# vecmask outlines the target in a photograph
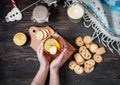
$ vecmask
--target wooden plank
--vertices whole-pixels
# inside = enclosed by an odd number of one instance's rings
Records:
[[[56,31],[61,35],[75,47],[78,48],[75,44],[74,41],[77,36],[79,36],[92,35],[92,34],[94,30],[90,28],[85,28],[82,21],[79,23],[75,24],[71,23],[67,16],[66,9],[67,8],[63,9],[63,5],[61,2],[58,7],[55,8],[51,7],[50,12],[51,10],[50,21],[51,22],[42,24],[34,23],[30,20],[32,13],[32,11],[35,6],[32,7],[24,12],[23,13],[23,18],[21,21],[9,23],[0,23],[0,85],[29,85],[31,81],[34,77],[39,67],[39,64],[37,59],[36,54],[30,47],[30,36],[28,32],[30,26],[36,26],[40,27],[48,25],[52,26],[54,29]],[[89,74],[76,75],[73,71],[69,70],[68,65],[68,64],[72,59],[73,61],[73,54],[71,57],[63,66],[60,70],[60,75],[61,85],[120,85],[120,56],[116,53],[113,54],[107,49],[106,48],[107,52],[104,56],[103,54],[104,61],[103,63],[96,65],[94,72],[93,72]],[[23,32],[27,35],[28,41],[25,46],[19,47],[14,44],[12,39],[15,33],[17,33],[18,32]],[[20,8],[23,8],[33,1],[31,0],[30,1],[26,0],[23,2],[20,1],[22,0],[17,0],[17,2],[21,2],[22,3],[18,3]],[[5,0],[4,3],[6,3],[6,7],[7,7],[5,11],[6,13],[9,11],[10,7],[12,8],[8,1],[9,0]],[[49,76],[47,80],[47,85],[48,85],[49,80]],[[98,43],[98,40],[95,40],[96,43]]]

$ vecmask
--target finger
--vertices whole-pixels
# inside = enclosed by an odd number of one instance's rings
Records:
[[[55,32],[51,35],[57,37],[59,36],[57,32]]]
[[[51,37],[53,35],[49,34],[47,38],[47,39]]]
[[[57,60],[62,60],[66,55],[67,47],[65,46],[63,50],[57,58],[59,59]]]
[[[67,45],[65,44],[61,53],[63,52],[64,54],[67,50]]]
[[[64,48],[66,51],[67,49],[67,45],[65,43]]]
[[[41,42],[37,50],[37,53],[43,53],[43,42],[45,41],[41,41]]]

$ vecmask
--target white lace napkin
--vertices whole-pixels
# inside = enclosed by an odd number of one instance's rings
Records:
[[[85,27],[89,27],[92,26],[92,28],[96,31],[93,34],[93,39],[98,38],[99,42],[100,42],[106,47],[108,47],[111,52],[114,53],[114,51],[118,52],[120,56],[120,0],[83,0],[83,4],[85,8],[86,12],[85,16],[83,17],[84,21],[84,23]]]

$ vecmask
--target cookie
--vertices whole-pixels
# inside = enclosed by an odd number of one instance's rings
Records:
[[[74,70],[76,65],[77,65],[75,61],[73,61],[69,62],[69,66],[68,64],[69,69]]]
[[[86,49],[87,50],[83,50],[81,54],[83,58],[87,60],[91,58],[92,56],[90,52]]]
[[[84,60],[85,61],[79,53],[76,53],[74,56],[74,58],[77,64],[80,65],[84,64]]]
[[[86,44],[86,46],[85,44],[86,48],[90,49],[88,48],[90,48],[90,44]]]
[[[83,39],[83,41],[85,44],[89,44],[92,43],[92,37],[90,36],[85,36]]]
[[[95,61],[92,59],[85,61],[84,66],[90,68],[94,66],[95,66]]]
[[[94,71],[94,66],[90,68],[88,67],[84,67],[85,74],[86,73],[92,73],[90,72]]]
[[[98,49],[98,45],[94,43],[90,44],[89,50],[91,51],[89,52],[96,53],[94,52]]]
[[[93,58],[95,62],[100,63],[104,60],[103,59],[101,55],[94,54]]]
[[[79,53],[82,54],[82,50],[83,51],[88,49],[84,46],[81,46],[79,49]]]
[[[105,53],[106,53],[106,51],[104,47],[102,47],[98,48],[95,52],[97,55],[101,55]]]
[[[83,46],[84,44],[82,37],[81,38],[80,36],[76,38],[75,42],[77,46]]]
[[[77,74],[82,74],[84,71],[83,67],[79,66],[80,65],[76,65],[74,69],[74,72]]]
[[[16,33],[13,38],[14,43],[18,46],[21,46],[25,44],[27,40],[27,38],[25,34],[21,32],[17,33]]]

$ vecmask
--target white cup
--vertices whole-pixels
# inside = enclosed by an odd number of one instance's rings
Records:
[[[73,23],[76,23],[80,22],[80,21],[84,14],[84,10],[83,6],[79,3],[77,2],[76,4],[76,2],[72,4],[68,7],[67,12],[67,14],[70,19]]]

